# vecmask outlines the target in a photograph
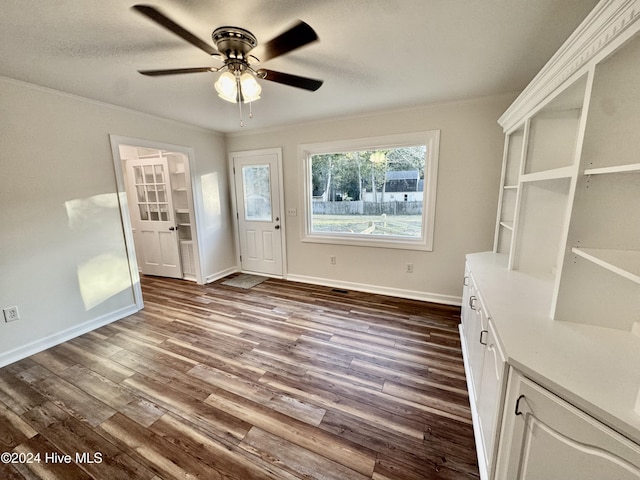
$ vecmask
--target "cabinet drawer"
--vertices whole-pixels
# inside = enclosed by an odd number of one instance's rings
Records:
[[[511,370],[498,457],[496,478],[503,480],[561,480],[640,480],[640,447],[532,381]]]

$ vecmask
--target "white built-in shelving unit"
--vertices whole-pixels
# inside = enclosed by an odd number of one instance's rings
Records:
[[[194,221],[194,214],[193,197],[191,193],[191,177],[189,171],[189,164],[185,155],[180,153],[166,153],[171,179],[171,185],[176,226],[178,230],[178,238],[183,278],[190,280],[196,280],[196,264],[194,248],[195,226]]]
[[[501,203],[499,207],[499,222],[494,251],[509,255],[509,268],[538,276],[549,281],[551,296],[549,315],[552,319],[579,322],[632,331],[635,323],[640,321],[640,286],[637,280],[638,253],[640,249],[640,215],[634,215],[633,205],[640,209],[640,153],[640,88],[640,39],[634,38],[598,63],[571,76],[507,135]]]
[[[601,0],[599,4],[499,120],[505,132],[505,146],[493,251],[469,254],[467,263],[461,334],[482,478],[509,480],[516,478],[598,479],[603,478],[640,479],[640,0]]]

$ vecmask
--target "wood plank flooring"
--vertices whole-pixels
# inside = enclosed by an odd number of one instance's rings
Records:
[[[362,480],[479,479],[457,324],[459,320],[459,308],[270,279],[248,291],[215,283],[206,286],[146,276],[143,280],[144,311],[0,369],[0,452],[12,452],[16,460],[40,457],[40,463],[0,462],[0,479],[217,479],[238,480],[285,479]],[[70,454],[70,462],[59,460]]]

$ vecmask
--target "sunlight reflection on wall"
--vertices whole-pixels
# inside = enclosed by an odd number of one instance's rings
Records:
[[[76,199],[65,202],[70,230],[83,237],[82,247],[77,253],[78,264],[77,275],[80,293],[86,310],[90,310],[110,298],[132,287],[126,250],[123,245],[122,226],[120,221],[118,199],[115,193],[97,195],[83,199]]]
[[[221,227],[222,222],[221,215],[221,206],[218,173],[214,172],[209,174],[203,175],[201,179],[203,202],[203,207],[206,220],[205,228],[217,230]]]

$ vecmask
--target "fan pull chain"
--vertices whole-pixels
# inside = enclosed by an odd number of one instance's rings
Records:
[[[243,98],[241,84],[240,80],[240,76],[238,72],[235,72],[236,77],[237,95],[237,102],[239,106],[240,126],[240,127],[244,127],[244,124],[242,112],[242,106]]]

